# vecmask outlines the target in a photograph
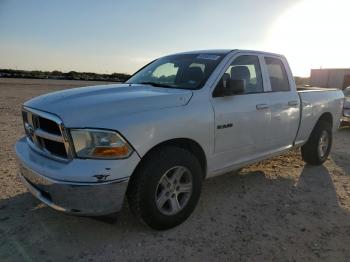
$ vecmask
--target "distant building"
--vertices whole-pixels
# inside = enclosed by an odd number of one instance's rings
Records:
[[[343,89],[346,87],[350,86],[350,69],[312,69],[311,72],[310,81],[310,85],[312,86],[328,88],[332,88]]]

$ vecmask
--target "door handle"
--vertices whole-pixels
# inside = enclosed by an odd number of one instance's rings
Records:
[[[269,109],[269,105],[265,104],[258,104],[257,106],[256,104],[256,109],[259,110],[264,110]]]
[[[289,101],[288,104],[290,106],[295,106],[299,105],[299,101],[293,100],[294,101]]]

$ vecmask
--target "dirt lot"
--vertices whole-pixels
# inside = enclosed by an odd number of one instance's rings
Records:
[[[138,222],[130,213],[126,204],[116,221],[69,216],[55,211],[42,205],[27,192],[16,177],[17,170],[13,147],[16,140],[23,135],[20,113],[20,106],[27,99],[48,92],[78,86],[97,84],[102,82],[0,79],[0,183],[0,261],[133,261],[177,261],[181,260],[202,261],[330,261],[350,261],[350,129],[343,129],[336,133],[332,155],[325,165],[320,167],[306,166],[301,160],[298,151],[251,166],[236,174],[232,173],[205,181],[200,203],[190,219],[177,228],[163,232],[153,231]]]

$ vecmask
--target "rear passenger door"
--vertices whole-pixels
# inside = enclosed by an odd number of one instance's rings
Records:
[[[267,79],[269,91],[268,94],[269,102],[271,113],[271,135],[270,139],[271,143],[271,151],[278,151],[292,145],[295,139],[299,125],[300,113],[300,99],[295,86],[294,80],[287,63],[285,59],[277,56],[276,57],[270,56],[264,56],[264,68]]]

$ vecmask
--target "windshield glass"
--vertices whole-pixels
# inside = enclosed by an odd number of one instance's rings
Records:
[[[224,55],[214,54],[180,54],[178,55],[173,55],[164,57],[156,60],[143,68],[133,75],[126,83],[135,84],[149,84],[155,86],[171,88],[192,89],[201,89],[213,71],[222,59]]]

